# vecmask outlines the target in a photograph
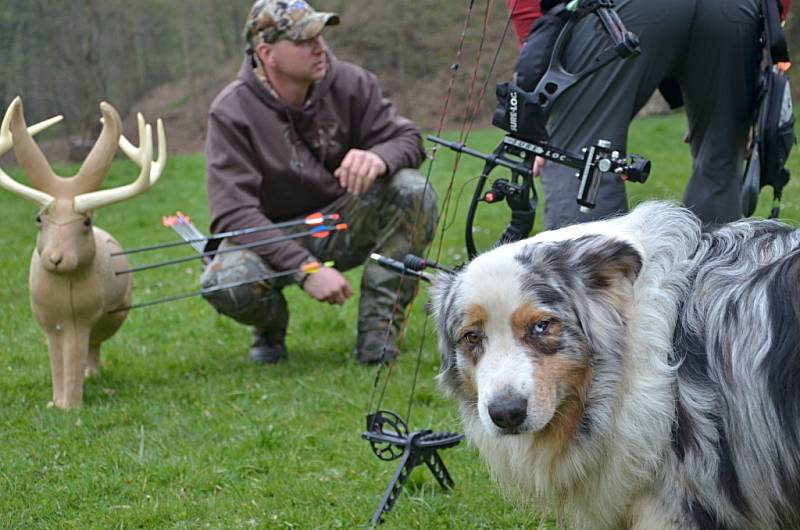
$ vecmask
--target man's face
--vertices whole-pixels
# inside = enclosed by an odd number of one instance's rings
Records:
[[[314,82],[324,78],[328,68],[325,43],[321,34],[313,38],[298,42],[286,40],[280,40],[272,44],[267,60],[269,65],[273,67],[279,74],[298,82]]]

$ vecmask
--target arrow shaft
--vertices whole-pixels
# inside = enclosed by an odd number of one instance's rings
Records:
[[[254,279],[224,285],[213,288],[178,294],[147,302],[132,305],[115,309],[109,312],[109,314],[134,309],[152,306],[164,303],[188,298],[217,292],[241,286],[291,275],[302,271],[298,270],[291,270],[264,276]]]

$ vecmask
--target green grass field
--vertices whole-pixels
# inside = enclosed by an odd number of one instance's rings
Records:
[[[32,318],[28,300],[27,269],[36,234],[33,204],[0,191],[0,209],[3,213],[0,301],[0,528],[365,528],[397,464],[377,460],[361,437],[376,372],[352,361],[357,304],[354,298],[341,308],[317,304],[294,287],[287,290],[292,312],[288,342],[290,361],[275,367],[253,366],[246,361],[249,331],[218,315],[199,298],[133,311],[121,331],[104,346],[101,376],[85,384],[85,406],[69,413],[46,406],[51,396],[49,365],[44,336]],[[424,466],[416,470],[383,529],[420,529],[537,528],[537,518],[505,501],[473,449],[464,444],[442,453],[457,486],[451,493],[442,492]],[[204,230],[208,224],[202,156],[173,156],[156,188],[132,201],[97,211],[96,224],[110,231],[127,249],[177,238],[159,222],[162,216],[182,209]],[[690,167],[688,147],[681,143],[685,122],[681,115],[637,121],[632,129],[630,150],[652,158],[654,170],[647,185],[629,185],[632,205],[649,198],[679,198]],[[438,369],[438,353],[428,325],[412,411],[411,429],[459,430],[456,406],[438,391],[434,378]],[[405,416],[424,326],[423,291],[412,314],[403,353],[390,378],[382,405]],[[134,296],[138,303],[197,288],[200,267],[196,263],[136,274]],[[442,241],[442,261],[452,265],[464,259],[463,220],[473,184],[467,184],[450,213],[449,228]],[[498,234],[509,218],[505,206],[495,206],[479,219],[481,237]],[[453,154],[440,150],[431,178],[442,198],[452,170]],[[110,186],[133,180],[137,169],[121,159],[112,166]],[[455,198],[466,181],[478,173],[481,163],[463,158],[454,189]],[[501,136],[493,129],[474,132],[469,144],[490,151]],[[785,191],[784,216],[800,220],[796,181]],[[183,254],[174,250],[131,257],[135,265]],[[769,199],[765,193],[757,214],[767,215]],[[75,167],[57,167],[61,174],[73,174]],[[357,286],[359,269],[346,275]],[[795,154],[792,173],[800,171]]]

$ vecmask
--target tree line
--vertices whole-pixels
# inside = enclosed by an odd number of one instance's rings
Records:
[[[243,53],[242,28],[252,0],[2,0],[0,4],[0,54],[3,74],[0,78],[0,99],[4,108],[16,95],[22,95],[29,122],[58,114],[64,114],[63,132],[87,140],[98,134],[97,105],[102,99],[113,103],[123,115],[144,94],[161,84],[179,79],[189,80],[185,99],[213,84],[218,85],[233,77]],[[362,64],[379,75],[388,95],[396,99],[404,113],[431,123],[429,115],[441,106],[469,0],[380,2],[369,0],[320,0],[313,3],[317,9],[335,11],[342,16],[342,26],[326,31],[326,37],[337,56]],[[473,60],[487,5],[492,7],[481,72],[485,70],[506,20],[505,6],[500,2],[474,2],[471,27],[464,56]],[[514,59],[513,35],[509,31],[504,62]]]
[[[137,0],[133,2],[122,0],[3,0],[0,4],[0,48],[2,71],[0,78],[0,95],[5,106],[15,95],[22,95],[30,122],[59,113],[65,116],[63,124],[66,133],[89,137],[97,132],[97,104],[103,100],[111,102],[123,113],[143,94],[158,84],[182,77],[203,78],[242,48],[239,37],[250,0]]]
[[[66,116],[60,132],[88,141],[99,132],[97,103],[106,99],[124,115],[144,94],[165,83],[184,79],[185,95],[170,104],[198,115],[192,123],[203,124],[205,108],[192,102],[198,93],[216,90],[234,76],[245,47],[241,35],[250,0],[27,0],[1,0],[0,5],[0,107],[4,108],[17,94],[23,97],[27,118],[32,122],[57,114]],[[494,83],[509,77],[517,51],[513,30],[507,28],[507,8],[503,0],[407,0],[386,2],[371,0],[311,0],[316,9],[339,12],[343,25],[326,31],[325,36],[337,56],[360,64],[377,73],[387,94],[399,105],[401,112],[428,128],[435,128],[452,80],[453,91],[449,126],[459,123],[473,112],[484,88],[481,118],[485,119],[493,106]],[[787,27],[791,43],[800,44],[800,27],[790,22]],[[464,44],[460,59],[454,59],[465,27]],[[497,52],[492,80],[486,76]],[[470,22],[465,26],[465,17],[471,4]],[[793,11],[800,10],[800,2],[794,2]],[[475,64],[480,49],[480,64]]]

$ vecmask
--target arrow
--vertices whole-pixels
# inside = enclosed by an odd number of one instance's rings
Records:
[[[253,279],[235,283],[227,284],[208,289],[174,295],[156,300],[128,306],[122,307],[109,311],[109,314],[156,305],[172,301],[175,301],[195,296],[217,292],[241,286],[292,275],[299,272],[310,274],[316,273],[324,267],[334,267],[334,261],[328,261],[323,263],[313,262],[307,264],[297,269],[266,275]]]
[[[338,221],[340,217],[339,213],[329,214],[324,214],[317,212],[302,219],[273,224],[264,226],[247,228],[220,233],[209,236],[195,237],[186,236],[179,232],[185,238],[181,241],[158,244],[112,253],[111,256],[126,255],[190,244],[235,237],[268,230],[286,228],[305,224],[310,226],[317,225],[330,221]],[[162,218],[162,225],[172,228],[189,222],[189,218],[180,212],[173,216],[166,216]]]
[[[293,234],[272,238],[260,240],[234,247],[206,252],[197,255],[184,257],[142,266],[120,271],[114,271],[118,275],[127,274],[162,267],[215,256],[221,254],[252,248],[264,246],[309,236],[320,238],[328,237],[331,232],[346,230],[348,226],[345,222],[333,226],[323,225],[315,227],[309,230]]]

